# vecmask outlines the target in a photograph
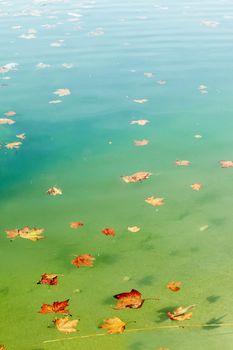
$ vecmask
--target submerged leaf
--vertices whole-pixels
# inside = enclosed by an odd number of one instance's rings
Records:
[[[125,329],[126,323],[123,322],[120,318],[116,317],[112,318],[104,320],[104,324],[99,327],[102,328],[107,329],[109,334],[123,333]]]
[[[145,199],[145,202],[153,206],[160,206],[164,205],[164,198],[157,197],[151,196],[153,197],[147,197],[149,198]]]
[[[40,281],[36,284],[42,284],[53,285],[57,285],[58,281],[58,275],[56,274],[50,274],[44,273],[41,277]]]
[[[9,143],[4,146],[8,149],[19,149],[19,148],[22,144],[22,142],[11,142],[13,143]]]
[[[67,334],[75,332],[79,332],[78,331],[76,328],[79,321],[80,320],[70,320],[68,315],[63,318],[57,319],[57,318],[53,320],[54,323],[57,329],[61,332]]]
[[[111,236],[115,236],[115,230],[112,228],[106,228],[101,231],[104,235]]]
[[[133,102],[141,104],[146,102],[149,100],[147,99],[136,99],[134,100],[133,101]]]
[[[59,96],[61,97],[66,96],[71,94],[70,90],[66,88],[62,88],[64,89],[59,89],[54,92],[54,94]]]
[[[153,174],[149,172],[138,172],[131,175],[127,176],[122,176],[123,181],[127,183],[133,183],[142,181],[147,179]]]
[[[16,115],[16,112],[14,111],[9,111],[3,114],[8,117],[12,117],[12,116]]]
[[[77,267],[78,269],[81,265],[88,266],[93,266],[93,261],[96,260],[92,255],[88,254],[84,254],[84,255],[77,256],[71,263]]]
[[[137,309],[141,307],[144,302],[144,299],[141,298],[141,294],[139,291],[132,289],[131,292],[126,292],[115,295],[114,294],[114,298],[118,299],[115,309],[120,310],[120,309],[129,308]]]
[[[52,305],[48,304],[43,304],[41,307],[40,313],[45,314],[54,312],[55,313],[65,314],[69,314],[69,310],[65,310],[65,309],[69,304],[69,299],[59,302],[53,302],[53,304]]]

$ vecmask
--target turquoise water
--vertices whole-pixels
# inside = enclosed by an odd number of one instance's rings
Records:
[[[8,111],[16,111],[14,125],[0,125],[1,145],[17,141],[16,134],[26,133],[26,138],[18,150],[1,147],[1,195],[0,199],[1,215],[0,257],[1,269],[0,293],[1,297],[0,344],[4,344],[7,350],[99,349],[138,350],[156,350],[162,347],[172,350],[218,349],[224,345],[224,350],[232,349],[232,268],[232,169],[222,169],[217,162],[222,159],[232,160],[233,141],[232,136],[233,121],[232,82],[233,56],[232,44],[233,24],[233,1],[131,1],[100,0],[92,1],[16,1],[0,1],[1,54],[0,66],[15,62],[17,69],[0,75],[0,118]],[[79,332],[66,336],[53,327],[54,314],[42,315],[38,313],[42,304],[69,299],[72,319],[81,318],[78,326]],[[113,295],[133,289],[139,290],[145,298],[160,298],[146,301],[140,309],[114,310],[115,301]],[[12,242],[6,238],[5,230],[27,226],[45,228],[45,240],[34,242],[18,238]],[[115,316],[127,323],[125,334],[98,336],[106,332],[97,328],[103,320]],[[191,321],[178,322],[169,320],[165,314],[181,305],[185,305],[196,304]],[[153,175],[143,183],[127,184],[121,180],[121,175],[130,175],[138,171],[149,171]],[[76,255],[91,253],[96,259],[93,267],[76,268],[70,263]],[[44,272],[60,274],[58,286],[36,285]],[[155,208],[143,201],[150,196],[165,197],[165,205]],[[172,280],[182,282],[181,292],[173,293],[165,287]],[[52,185],[61,188],[64,195],[53,197],[45,194]],[[104,227],[115,227],[116,237],[107,237],[100,233]],[[69,88],[71,94],[62,98],[52,93],[61,88]],[[188,159],[191,163],[190,167],[179,167],[174,164],[177,159]],[[76,231],[69,228],[71,221],[81,221],[85,226]],[[131,120],[147,119],[151,122],[144,126],[130,125]],[[143,147],[135,147],[134,140],[149,139],[149,144]],[[198,192],[192,191],[190,184],[201,182],[204,187]],[[136,225],[142,229],[137,233],[130,233],[126,227]],[[204,94],[197,88],[201,85],[206,85],[208,93]],[[147,103],[137,104],[134,99],[148,99]],[[36,68],[39,63],[49,64],[44,68]],[[49,104],[50,100],[63,100],[57,104]],[[21,35],[32,35],[36,38],[26,39]],[[158,84],[159,80],[166,80],[166,85]],[[149,79],[144,73],[154,73]]]

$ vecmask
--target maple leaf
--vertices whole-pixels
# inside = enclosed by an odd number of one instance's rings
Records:
[[[127,176],[122,176],[122,180],[126,183],[133,183],[142,181],[147,179],[153,174],[149,172],[138,172],[131,175]]]
[[[126,292],[115,295],[114,294],[114,298],[118,299],[115,309],[120,310],[118,309],[130,308],[137,309],[141,307],[144,302],[144,299],[141,298],[141,293],[138,291],[134,289],[133,288],[130,292]]]
[[[104,235],[111,236],[115,236],[115,230],[112,228],[106,228],[101,231]]]
[[[58,275],[56,274],[50,274],[44,273],[41,277],[40,281],[36,284],[42,284],[53,285],[57,285],[58,281]]]
[[[56,327],[59,331],[64,333],[67,334],[75,332],[78,332],[78,330],[74,328],[76,328],[79,321],[80,320],[70,320],[68,315],[63,318],[59,318],[61,319],[55,318],[53,321]]]
[[[145,199],[145,202],[153,206],[160,206],[164,205],[164,198],[157,197],[151,196],[153,197],[147,197],[149,198]]]
[[[112,318],[111,318],[104,320],[104,324],[101,325],[100,328],[107,329],[109,334],[123,333],[125,329],[126,323],[123,322],[120,318],[116,317]]]
[[[222,168],[233,168],[233,161],[229,160],[220,160],[219,162]]]
[[[16,135],[17,138],[24,140],[26,137],[25,133],[20,134]]]
[[[134,227],[128,227],[128,231],[135,233],[140,231],[140,228],[136,226],[132,226]]]
[[[133,125],[136,124],[142,126],[147,125],[145,124],[149,123],[149,120],[142,119],[138,120],[134,120],[129,123]]]
[[[145,139],[141,139],[143,140],[135,140],[134,142],[135,146],[144,146],[149,144],[149,140]]]
[[[22,144],[22,142],[11,142],[13,143],[9,143],[4,146],[8,149],[19,149],[19,148]]]
[[[83,227],[85,225],[83,223],[79,222],[71,222],[70,224],[70,228],[76,229],[80,227]]]
[[[49,188],[46,193],[49,195],[55,196],[58,195],[62,195],[62,190],[56,187],[51,187],[53,188]]]
[[[192,311],[191,313],[185,313],[188,311],[192,308],[196,306],[195,305],[191,305],[187,307],[181,307],[183,306],[178,307],[173,313],[169,312],[167,314],[168,316],[171,320],[182,321],[191,319],[192,315]]]
[[[186,160],[176,160],[176,165],[179,166],[189,166],[190,165],[190,161]]]
[[[60,97],[70,95],[71,93],[69,89],[65,88],[61,89],[59,89],[54,92],[54,94],[60,96]]]
[[[167,288],[174,292],[178,292],[180,290],[181,282],[177,282],[173,281],[171,283],[170,281],[167,285]]]
[[[200,183],[195,183],[191,185],[191,187],[194,191],[198,191],[204,186]]]
[[[0,118],[0,125],[6,124],[11,125],[15,123],[16,122],[11,119],[5,118]]]
[[[3,114],[8,117],[12,117],[12,116],[16,115],[16,112],[14,111],[9,111]]]
[[[71,263],[77,267],[78,268],[82,265],[89,266],[93,266],[93,262],[95,259],[92,255],[88,254],[84,254],[84,255],[77,256]]]
[[[6,350],[5,346],[4,346],[0,344],[0,350]]]
[[[7,238],[13,239],[19,236],[22,238],[28,239],[32,241],[36,241],[44,238],[44,237],[40,235],[44,232],[44,229],[38,228],[33,228],[31,229],[27,226],[26,226],[21,229],[16,229],[4,231],[7,233]]]
[[[48,304],[43,304],[41,307],[40,313],[43,314],[52,313],[52,312],[56,313],[65,314],[69,314],[69,310],[65,310],[65,309],[69,304],[69,299],[59,302],[53,302],[53,304],[52,305]]]

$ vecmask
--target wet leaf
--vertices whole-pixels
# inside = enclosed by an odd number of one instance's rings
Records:
[[[7,238],[13,239],[17,237],[18,236],[22,238],[27,239],[33,241],[37,241],[44,238],[44,237],[40,235],[44,232],[44,229],[38,228],[34,228],[30,229],[30,227],[26,226],[21,229],[16,229],[4,231],[7,233]]]
[[[165,85],[167,82],[164,80],[160,80],[156,82],[160,85]]]
[[[104,235],[111,236],[115,236],[115,230],[112,228],[106,228],[101,231]]]
[[[127,183],[133,183],[142,181],[147,179],[153,174],[149,172],[138,172],[131,175],[127,176],[122,176],[123,181]]]
[[[69,314],[69,310],[65,310],[65,309],[69,304],[69,299],[59,302],[53,302],[53,304],[52,305],[48,304],[43,304],[41,307],[40,313],[43,314],[52,313]]]
[[[195,183],[191,185],[191,187],[194,191],[198,191],[204,186],[200,183]]]
[[[170,281],[167,285],[167,288],[174,292],[178,292],[181,288],[180,289],[181,285],[181,282],[177,282],[173,281],[171,283]]]
[[[9,143],[4,146],[8,149],[19,149],[22,144],[22,142],[11,142],[13,143]]]
[[[70,320],[68,315],[63,318],[57,319],[57,318],[53,320],[54,323],[57,329],[61,332],[67,334],[77,332],[79,331],[76,328],[79,321],[80,320]]]
[[[24,140],[26,137],[25,133],[20,134],[16,135],[17,138]]]
[[[57,285],[58,283],[58,275],[56,274],[50,274],[44,273],[41,277],[40,281],[36,284],[42,284],[53,285]]]
[[[59,89],[54,92],[54,94],[59,96],[61,97],[66,96],[71,94],[70,90],[66,88],[62,88],[64,89]]]
[[[6,124],[11,125],[15,123],[15,121],[11,119],[5,118],[0,118],[0,125],[2,125]]]
[[[140,231],[140,228],[136,226],[131,226],[133,227],[128,227],[128,231],[135,233]]]
[[[135,146],[144,146],[149,144],[149,140],[145,139],[141,139],[143,140],[135,140],[134,142]]]
[[[77,256],[71,263],[77,267],[78,269],[81,265],[88,266],[93,266],[93,261],[96,260],[92,255],[88,254],[84,254],[84,255]]]
[[[153,206],[160,206],[164,205],[164,198],[159,197],[155,197],[153,196],[151,197],[147,197],[149,198],[145,199],[145,202]]]
[[[120,309],[129,308],[137,309],[141,307],[144,302],[144,299],[141,298],[141,294],[139,291],[132,289],[131,292],[126,292],[115,295],[114,294],[114,298],[118,299],[115,309],[120,310]]]
[[[0,350],[6,350],[5,346],[4,346],[0,344]]]
[[[71,222],[70,224],[70,228],[75,229],[77,229],[84,226],[84,224],[80,222]]]
[[[58,195],[62,195],[62,191],[61,189],[56,187],[51,187],[53,188],[49,188],[46,193],[49,195],[55,196]]]
[[[190,165],[190,161],[186,160],[176,160],[176,165],[179,166],[189,166]]]
[[[174,313],[168,312],[167,314],[168,316],[171,320],[182,321],[191,319],[192,315],[192,313],[187,313],[187,311],[188,311],[194,307],[195,307],[195,305],[191,305],[187,307],[183,307],[181,306],[174,311],[172,312]]]
[[[104,324],[100,326],[100,328],[107,329],[109,334],[123,333],[125,329],[126,323],[123,322],[120,318],[116,317],[112,318],[104,320]]]
[[[149,124],[149,120],[144,119],[140,119],[138,120],[134,120],[129,123],[132,125],[136,124],[142,126],[143,126],[147,124],[148,122]]]
[[[153,78],[154,74],[153,76],[153,73],[149,72],[145,72],[144,75],[145,77],[149,78]]]
[[[16,112],[14,111],[9,111],[3,114],[8,117],[12,117],[12,116],[16,115]]]
[[[229,160],[220,160],[219,162],[222,168],[233,168],[233,161]]]
[[[140,104],[145,103],[149,100],[147,99],[137,99],[133,100],[133,102],[138,103]]]

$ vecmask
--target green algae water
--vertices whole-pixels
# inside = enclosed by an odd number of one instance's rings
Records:
[[[219,160],[233,160],[233,112],[232,89],[233,53],[232,46],[233,24],[233,3],[229,0],[188,1],[184,0],[126,0],[33,0],[0,0],[0,118],[11,118],[15,124],[0,124],[1,227],[0,246],[1,279],[0,284],[0,342],[8,350],[108,350],[157,350],[161,348],[172,350],[220,350],[232,350],[233,332],[232,299],[233,280],[232,191],[233,170],[221,168]],[[78,333],[65,334],[58,331],[52,321],[65,316],[49,313],[44,315],[39,313],[42,304],[48,304],[69,299],[70,319],[79,319]],[[116,301],[112,295],[137,289],[146,300],[140,309],[115,310]],[[44,228],[44,239],[34,242],[18,237],[14,240],[8,239],[5,231],[25,226]],[[99,327],[102,321],[116,316],[126,323],[125,333],[111,335]],[[173,321],[166,315],[181,305],[186,306],[196,303],[191,320]],[[77,268],[70,263],[77,255],[90,254],[96,259],[92,267],[84,266]],[[120,176],[131,175],[140,171],[153,173],[149,179],[136,183],[125,183]],[[37,284],[44,272],[58,274],[58,284],[53,286]],[[151,196],[164,198],[164,206],[152,206],[144,201]],[[181,291],[174,293],[166,287],[170,281],[181,281]],[[54,186],[62,190],[63,195],[49,196],[45,191]],[[115,228],[115,237],[102,235],[101,231],[106,227]],[[85,225],[77,230],[70,228],[70,222],[79,221]],[[176,160],[189,160],[190,166],[176,166]],[[135,140],[149,140],[146,146],[135,146]],[[201,191],[194,191],[190,186],[195,183],[202,183]],[[5,146],[15,142],[22,142],[18,148],[9,149]],[[53,93],[59,89],[67,89],[64,97]],[[149,120],[144,126],[131,123],[138,120]],[[137,225],[141,231],[133,233],[127,229]],[[27,136],[23,141],[15,136],[23,133]],[[16,111],[15,116],[4,116],[8,111]]]

